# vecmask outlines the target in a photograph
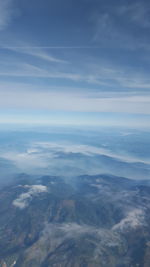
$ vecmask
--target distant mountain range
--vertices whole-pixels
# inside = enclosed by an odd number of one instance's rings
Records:
[[[129,267],[133,266],[146,267],[150,267],[150,182],[142,182],[109,175],[102,175],[91,176],[85,175],[76,177],[69,180],[60,177],[50,176],[45,176],[37,178],[24,174],[20,174],[11,185],[4,187],[0,192],[0,267],[7,267],[67,267]]]

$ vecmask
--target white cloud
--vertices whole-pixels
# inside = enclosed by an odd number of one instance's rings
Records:
[[[15,1],[12,0],[0,0],[0,30],[1,30],[5,29],[10,22],[12,18],[12,17],[16,12],[16,11],[13,6],[13,2]]]
[[[136,228],[140,226],[141,226],[145,223],[144,220],[145,216],[144,215],[144,211],[140,209],[135,209],[131,211],[130,211],[125,218],[121,220],[118,224],[114,225],[112,229],[115,230],[123,231],[125,230],[129,230],[131,228],[137,229]]]
[[[47,192],[47,187],[42,185],[34,185],[28,186],[30,185],[26,185],[22,187],[29,190],[26,193],[22,193],[18,198],[13,201],[13,205],[21,209],[23,209],[27,206],[28,206],[30,199],[31,201],[33,197],[38,195],[38,194]]]

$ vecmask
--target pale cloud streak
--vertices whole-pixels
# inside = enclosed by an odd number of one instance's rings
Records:
[[[42,68],[38,66],[31,64],[25,63],[21,63],[23,64],[18,64],[14,65],[14,69],[16,70],[13,70],[13,68],[9,71],[4,71],[0,72],[0,76],[19,77],[30,77],[35,78],[33,77],[42,78],[52,78],[65,79],[77,81],[77,80],[81,80],[83,79],[82,75],[75,73],[67,72],[54,71],[50,68],[50,70]]]
[[[15,1],[11,0],[0,0],[0,30],[4,30],[9,24],[12,18],[16,13],[17,15],[17,11],[13,6],[13,2]]]
[[[148,160],[142,160],[139,158],[127,156],[115,153],[114,154],[111,150],[93,146],[80,144],[76,145],[69,143],[64,143],[66,144],[60,143],[42,142],[38,142],[33,144],[31,150],[30,149],[32,155],[32,153],[37,153],[44,149],[44,153],[45,152],[50,150],[52,154],[52,158],[53,157],[55,156],[55,152],[62,153],[60,152],[67,153],[80,153],[86,156],[101,155],[103,155],[114,158],[115,159],[123,162],[132,163],[139,163],[150,164],[150,161]],[[28,154],[30,155],[29,151]]]
[[[136,89],[134,90],[142,89],[146,90],[150,89],[150,81],[149,74],[140,72],[132,68],[129,69],[124,67],[106,65],[89,63],[88,68],[83,64],[75,67],[69,64],[65,65],[68,67],[63,70],[58,66],[58,68],[46,67],[40,66],[36,64],[23,63],[19,63],[14,63],[9,65],[9,69],[5,68],[6,63],[2,64],[4,65],[0,67],[0,76],[4,76],[19,78],[23,78],[27,77],[32,78],[57,79],[69,80],[76,82],[83,82],[86,84],[96,85],[100,86],[99,91],[103,90],[110,91],[118,91],[117,89],[119,87],[119,91],[128,89]],[[54,57],[47,58],[46,54],[42,54],[41,57],[44,55],[45,59],[43,60],[51,61],[56,63],[59,59],[55,59]],[[36,56],[40,57],[37,52]],[[60,61],[64,63],[68,61]],[[69,69],[72,68],[72,71]]]
[[[20,47],[15,47],[17,48],[13,47],[4,47],[4,49],[7,49],[11,51],[19,53],[24,54],[38,58],[45,61],[56,63],[68,63],[68,62],[62,59],[60,59],[51,55],[45,51],[46,50],[41,48],[43,47],[37,47],[35,48],[31,46],[22,47],[24,46]]]

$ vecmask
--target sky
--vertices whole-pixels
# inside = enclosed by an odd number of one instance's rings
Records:
[[[52,0],[0,0],[0,123],[35,123],[64,124],[132,126],[141,128],[150,127],[150,77],[149,73],[150,67],[150,3],[146,0],[119,0]]]

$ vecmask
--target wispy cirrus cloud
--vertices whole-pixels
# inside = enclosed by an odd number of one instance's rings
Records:
[[[112,6],[111,1],[106,8],[98,9],[94,15],[91,20],[92,20],[94,26],[93,42],[102,46],[103,45],[110,47],[128,50],[143,49],[147,49],[147,42],[144,37],[143,39],[142,30],[148,31],[150,27],[150,9],[149,4],[145,1],[139,1],[128,3],[124,4],[124,5],[116,3]]]
[[[130,93],[138,92],[141,88],[143,94],[146,90],[148,92],[150,88],[150,80],[148,72],[143,73],[130,67],[130,68],[116,66],[110,65],[94,64],[90,63],[88,69],[84,64],[73,66],[71,70],[67,63],[67,68],[65,67],[63,71],[58,65],[58,68],[54,68],[51,66],[46,67],[38,64],[31,64],[23,62],[14,63],[10,63],[8,69],[8,62],[6,65],[5,62],[0,66],[0,76],[7,76],[11,78],[15,77],[16,78],[23,78],[27,77],[32,78],[57,79],[61,79],[76,82],[81,82],[85,84],[85,85],[90,84],[95,86],[99,86],[99,91],[104,91],[104,90],[112,92],[125,91],[130,88]],[[49,61],[52,59],[48,57],[45,59]],[[53,58],[52,61],[57,62],[57,59]]]
[[[11,21],[12,17],[16,15],[17,14],[17,10],[18,9],[14,8],[13,3],[15,1],[11,0],[0,0],[0,30],[4,30],[9,24]]]
[[[123,5],[117,8],[116,10],[118,15],[123,16],[125,16],[130,22],[135,24],[142,28],[150,28],[150,8],[148,4],[145,3],[147,2],[142,1],[138,1],[127,5]]]
[[[29,56],[30,56],[46,61],[56,63],[68,63],[67,61],[53,56],[40,47],[36,47],[36,48],[32,46],[9,47],[5,46],[3,47],[2,45],[2,48],[15,52],[21,54],[25,54]]]
[[[30,77],[51,78],[55,78],[72,80],[76,81],[78,80],[82,80],[84,76],[78,73],[68,71],[64,72],[59,70],[60,69],[56,70],[52,68],[43,68],[37,65],[25,63],[17,63],[19,64],[14,64],[14,69],[12,65],[12,69],[0,71],[0,75],[2,76],[19,77]]]

